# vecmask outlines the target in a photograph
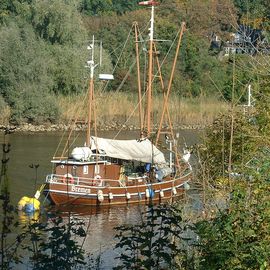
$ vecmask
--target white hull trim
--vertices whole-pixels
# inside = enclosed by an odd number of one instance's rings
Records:
[[[79,196],[84,197],[91,198],[95,198],[97,197],[97,193],[89,193],[91,194],[85,193],[71,192],[65,191],[65,192],[57,190],[50,190],[46,189],[43,191],[50,193],[55,193],[62,194],[66,196],[69,195],[79,197]],[[157,190],[155,190],[155,192],[160,193],[161,190],[165,191],[163,192],[170,191],[174,188],[179,188],[189,181],[185,181],[187,182],[182,183],[179,185],[169,188]],[[145,195],[146,192],[139,192],[135,193],[130,193],[131,196],[136,196],[140,197],[140,195]],[[113,194],[114,197],[126,197],[126,193],[122,193],[124,194]],[[103,196],[105,197],[109,197],[109,194],[104,193]],[[97,191],[102,189],[95,188]]]

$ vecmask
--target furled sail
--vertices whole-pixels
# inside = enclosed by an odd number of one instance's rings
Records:
[[[107,156],[114,158],[117,158],[127,160],[134,160],[143,162],[147,163],[162,164],[167,164],[163,153],[159,150],[152,144],[150,140],[146,139],[140,140],[117,140],[94,137],[91,137],[91,150],[100,152],[98,153],[103,153]]]

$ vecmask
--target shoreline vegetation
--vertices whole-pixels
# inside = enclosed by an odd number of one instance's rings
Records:
[[[137,102],[137,98],[136,94],[119,92],[98,92],[96,98],[97,129],[100,130],[115,130],[120,128],[124,130],[135,130],[139,129],[139,114],[136,106]],[[229,107],[227,103],[220,101],[216,98],[208,98],[204,97],[194,98],[181,98],[176,95],[170,99],[171,116],[172,122],[175,129],[202,129],[211,124],[218,115],[227,111]],[[78,95],[74,96],[58,96],[56,99],[59,106],[60,113],[59,120],[54,123],[29,123],[25,122],[15,125],[18,132],[44,132],[63,131],[71,129],[80,130],[86,129],[86,118],[87,106],[84,101],[86,100],[83,95]],[[153,104],[153,119],[156,124],[162,112],[163,104],[162,95],[155,97]],[[14,126],[9,123],[9,111],[8,107],[0,119],[0,126]],[[76,115],[83,115],[83,118],[77,118]],[[163,125],[166,129],[166,118]],[[154,125],[154,130],[158,127]]]

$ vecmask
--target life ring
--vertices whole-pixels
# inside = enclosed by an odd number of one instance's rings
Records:
[[[62,182],[66,184],[68,182],[70,184],[74,184],[74,179],[72,175],[68,173],[68,174],[63,175],[62,178]]]
[[[97,180],[101,179],[101,176],[99,175],[95,175],[94,179]]]
[[[99,175],[95,175],[93,183],[95,183],[92,185],[98,186],[102,186],[103,185],[103,181],[100,179],[103,178]]]

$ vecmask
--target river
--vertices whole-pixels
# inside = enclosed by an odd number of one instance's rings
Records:
[[[14,133],[9,136],[9,141],[11,145],[11,150],[8,155],[10,159],[8,166],[8,173],[10,184],[11,199],[12,203],[16,205],[20,198],[24,196],[33,197],[38,187],[43,183],[47,174],[51,173],[52,167],[50,162],[60,141],[63,133]],[[114,227],[124,224],[133,224],[139,220],[141,212],[145,210],[145,206],[141,205],[131,206],[127,206],[103,209],[82,208],[78,210],[70,209],[65,209],[66,212],[71,211],[73,215],[78,216],[84,220],[88,227],[87,237],[84,245],[85,251],[96,255],[101,254],[101,261],[102,269],[112,269],[112,265],[117,262],[113,259],[117,254],[113,248],[115,244],[115,232]],[[197,143],[199,139],[199,132],[191,130],[180,130],[179,135],[178,144],[182,147],[185,142],[188,146]],[[135,136],[135,131],[125,131],[119,135],[119,139],[129,139]],[[99,132],[99,136],[110,138],[114,136],[116,132],[109,131]],[[78,141],[80,145],[83,142],[84,134],[80,134]],[[39,165],[36,170],[35,165]],[[41,202],[45,199],[41,197]]]

